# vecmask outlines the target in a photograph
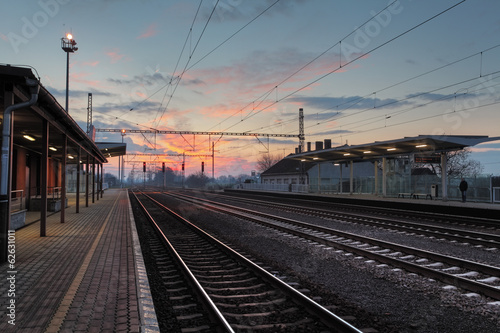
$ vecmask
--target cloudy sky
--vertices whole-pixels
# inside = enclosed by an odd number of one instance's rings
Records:
[[[1,5],[0,36],[1,63],[33,66],[47,89],[64,105],[65,95],[66,54],[61,49],[61,37],[71,31],[79,49],[70,58],[70,115],[86,130],[88,92],[93,94],[93,123],[98,129],[151,129],[181,131],[219,131],[240,133],[299,134],[298,109],[304,108],[306,141],[332,140],[332,145],[357,144],[428,134],[500,136],[500,2],[496,0],[398,0],[363,0],[351,1],[329,0],[184,0],[36,0],[3,1]],[[215,176],[248,173],[256,168],[256,160],[265,152],[284,155],[294,152],[298,138],[218,136],[127,134],[128,153],[143,153],[201,155],[186,158],[186,173],[198,172],[203,160],[211,176],[210,148],[215,141]],[[500,141],[475,146],[473,156],[483,164],[485,173],[500,174]],[[97,132],[96,141],[121,141],[121,134]],[[159,157],[173,169],[180,169],[181,156]],[[116,174],[117,160],[111,158],[104,171]],[[139,162],[151,157],[128,157]],[[134,164],[128,163],[127,174]]]

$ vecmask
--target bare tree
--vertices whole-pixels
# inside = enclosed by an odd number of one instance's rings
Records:
[[[467,148],[462,149],[464,150],[450,151],[452,152],[446,152],[447,159],[448,159],[446,175],[452,177],[459,177],[476,176],[482,172],[483,168],[479,161],[470,158],[471,150]],[[442,174],[441,164],[431,164],[428,166],[438,174]]]
[[[268,153],[266,154],[261,155],[257,161],[257,170],[262,173],[263,172],[267,170],[283,158],[284,157],[278,154],[274,155]]]

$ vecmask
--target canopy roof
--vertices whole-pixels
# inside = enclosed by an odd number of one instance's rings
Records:
[[[460,150],[467,147],[490,141],[500,140],[500,137],[493,137],[473,135],[464,136],[426,135],[420,135],[415,137],[405,137],[401,139],[385,141],[376,141],[372,143],[357,145],[347,145],[331,148],[305,152],[297,154],[288,155],[286,158],[293,159],[299,159],[303,161],[313,161],[320,162],[324,161],[337,162],[356,161],[378,159],[384,157],[394,157],[403,155],[416,154],[428,155],[442,152]]]
[[[101,142],[97,142],[95,143],[105,157],[108,158],[119,156],[126,155],[126,143]]]
[[[49,153],[51,158],[62,159],[62,150],[64,138],[68,138],[67,147],[67,163],[77,163],[76,157],[80,148],[82,161],[87,158],[94,159],[99,163],[106,163],[107,159],[95,144],[79,126],[71,116],[38,80],[29,68],[17,67],[6,65],[0,65],[0,117],[3,121],[4,109],[11,105],[28,101],[31,97],[26,82],[26,77],[38,81],[40,88],[37,101],[34,105],[15,110],[12,115],[13,123],[12,138],[13,144],[34,152],[41,153],[43,133],[43,122],[48,121],[48,135]]]

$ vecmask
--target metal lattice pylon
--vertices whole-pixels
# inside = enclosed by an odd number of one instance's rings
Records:
[[[87,118],[87,134],[90,138],[91,135],[92,119],[92,93],[88,93],[88,99]]]
[[[303,108],[299,108],[299,144],[300,152],[304,152],[305,150],[305,143],[304,124],[304,117]]]

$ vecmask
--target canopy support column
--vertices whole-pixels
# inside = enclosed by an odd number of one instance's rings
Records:
[[[92,195],[92,203],[95,203],[95,192],[96,188],[95,183],[96,182],[95,175],[95,158],[93,158],[92,161]]]
[[[385,157],[383,157],[382,162],[382,193],[383,197],[386,197],[387,195],[387,174],[386,176],[387,168],[387,158]]]
[[[350,194],[352,195],[354,191],[354,182],[353,178],[354,180],[353,173],[353,166],[354,164],[352,160],[350,162]]]
[[[80,203],[80,179],[82,166],[81,165],[81,148],[79,145],[78,150],[78,154],[77,158],[78,158],[77,165],[77,169],[76,188],[76,213],[79,213]]]
[[[447,202],[448,198],[448,189],[447,191],[448,186],[447,167],[448,162],[447,160],[447,156],[445,152],[441,152],[441,171],[442,185],[441,183],[442,191],[442,200]]]
[[[89,182],[90,172],[89,165],[90,161],[90,157],[87,153],[86,164],[86,171],[85,180],[86,184],[85,193],[85,204],[87,208],[89,205]]]
[[[43,118],[42,131],[42,144],[41,151],[42,149],[41,163],[40,184],[41,188],[40,217],[40,236],[45,238],[46,234],[47,213],[48,177],[48,158],[49,136],[49,125],[47,120]]]
[[[67,138],[66,134],[63,134],[62,153],[62,157],[61,166],[62,170],[61,175],[61,205],[60,222],[63,223],[65,222],[66,197],[66,171],[67,149]]]

